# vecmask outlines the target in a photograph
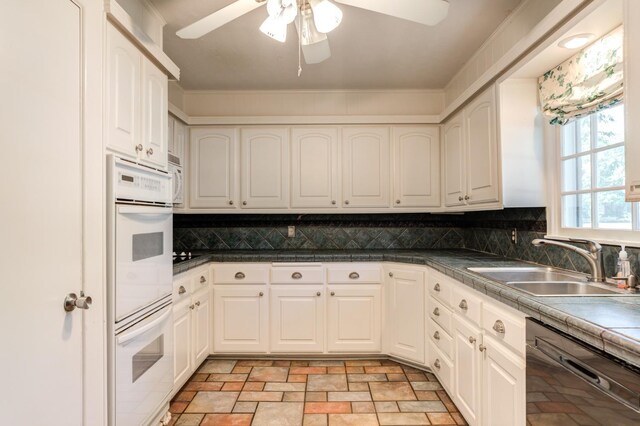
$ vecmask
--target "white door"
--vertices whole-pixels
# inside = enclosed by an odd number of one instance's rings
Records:
[[[379,207],[389,207],[390,183],[390,140],[388,127],[347,127],[343,129],[342,142],[342,157],[343,207],[368,207],[372,208]]]
[[[268,351],[268,342],[267,338],[269,317],[268,308],[268,298],[266,286],[244,286],[218,286],[214,288],[213,293],[214,304],[213,309],[214,316],[213,321],[214,331],[213,352],[247,353],[263,353]]]
[[[463,123],[461,114],[458,114],[447,122],[444,127],[443,134],[444,199],[446,207],[465,205],[466,178],[465,161]]]
[[[251,128],[241,130],[242,146],[242,208],[251,209],[274,208],[287,208],[289,204],[289,130],[285,128]]]
[[[328,288],[329,293],[328,302],[327,334],[328,338],[327,346],[329,352],[365,352],[372,353],[381,351],[381,290],[379,285],[370,286],[362,285],[355,286],[343,285],[335,285]]]
[[[196,128],[191,130],[190,147],[190,208],[236,208],[238,204],[239,158],[238,130],[231,128]]]
[[[142,57],[142,117],[143,129],[142,136],[143,152],[141,158],[141,162],[164,169],[166,170],[167,164],[168,142],[167,130],[168,92],[168,79],[166,75],[145,57]]]
[[[338,200],[338,141],[338,129],[330,127],[322,127],[318,128],[292,128],[292,148],[291,163],[292,179],[291,183],[292,191],[292,207],[297,208],[336,208]]]
[[[271,327],[270,336],[271,344],[270,348],[272,352],[324,352],[324,298],[322,285],[305,285],[303,286],[294,286],[272,287],[270,297],[270,315]]]
[[[189,299],[173,307],[173,312],[174,360],[174,389],[181,386],[191,374],[193,370],[191,351],[192,347],[192,318]]]
[[[493,338],[485,335],[483,341],[486,348],[483,369],[482,392],[483,406],[482,410],[483,424],[487,426],[524,426],[526,422],[526,416],[525,361],[511,352]]]
[[[454,371],[454,383],[453,387],[455,391],[454,399],[460,411],[471,426],[479,424],[480,420],[481,389],[480,385],[482,361],[482,352],[479,351],[479,346],[482,342],[482,337],[480,331],[463,320],[456,314],[454,317],[454,328],[453,332],[454,348],[454,353],[453,358],[456,364]]]
[[[192,300],[194,306],[193,313],[193,348],[194,366],[197,368],[206,358],[211,353],[209,341],[211,319],[209,299],[209,291],[205,289],[197,293]]]
[[[392,129],[393,135],[394,163],[394,207],[440,207],[440,144],[438,127],[395,127]]]
[[[3,96],[0,148],[8,160],[0,170],[0,195],[4,203],[0,231],[3,244],[0,250],[0,268],[2,272],[2,297],[0,301],[0,338],[3,346],[0,352],[0,401],[1,423],[8,425],[41,424],[72,426],[82,425],[86,407],[83,397],[83,379],[90,380],[85,374],[83,351],[83,328],[87,321],[101,321],[93,315],[105,303],[100,294],[94,294],[94,311],[77,310],[67,313],[63,308],[63,301],[68,293],[81,293],[87,273],[91,276],[93,259],[84,260],[83,255],[91,230],[83,233],[84,184],[83,164],[93,167],[96,162],[89,160],[92,150],[83,151],[85,145],[100,144],[99,139],[84,143],[82,97],[82,68],[84,61],[81,37],[85,14],[77,4],[67,0],[0,1],[0,49],[3,69],[0,74]],[[104,170],[99,166],[92,170],[99,177]],[[100,253],[87,253],[100,261]],[[25,377],[37,378],[35,383]],[[99,386],[94,393],[102,393]]]
[[[388,314],[391,321],[390,328],[390,350],[392,354],[421,363],[425,362],[425,337],[424,276],[423,272],[406,270],[398,270],[394,269],[390,271]]]
[[[467,173],[467,195],[469,204],[477,204],[498,201],[499,196],[498,177],[498,148],[495,92],[493,86],[478,97],[464,110],[465,122],[465,135],[467,159],[466,169]]]
[[[141,140],[142,129],[140,112],[141,104],[141,88],[140,84],[141,64],[141,55],[137,48],[114,27],[108,23],[107,28],[107,56],[106,60],[108,72],[107,78],[106,99],[108,107],[108,117],[106,125],[106,143],[109,148],[132,159],[137,159],[140,151],[136,149]]]

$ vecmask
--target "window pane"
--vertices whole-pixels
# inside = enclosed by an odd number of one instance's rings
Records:
[[[591,188],[591,159],[590,155],[582,156],[562,161],[562,192],[582,190]]]
[[[622,105],[604,110],[597,113],[597,125],[598,131],[596,143],[597,147],[601,147],[624,142],[624,110]]]
[[[577,141],[577,152],[582,152],[587,151],[591,149],[591,115],[589,116],[578,119],[576,123],[578,136]]]
[[[568,195],[562,197],[562,214],[563,218],[562,222],[562,226],[568,228],[591,228],[591,194],[580,194],[578,195]]]
[[[631,216],[631,203],[626,203],[624,191],[609,191],[596,194],[596,201],[598,220],[598,228],[607,229],[632,229]]]
[[[619,147],[600,152],[596,154],[597,184],[598,188],[603,188],[617,186],[624,186],[625,176],[625,155],[624,146]]]
[[[577,122],[573,121],[563,126],[562,127],[562,151],[561,153],[562,157],[572,155],[576,153],[576,123]]]

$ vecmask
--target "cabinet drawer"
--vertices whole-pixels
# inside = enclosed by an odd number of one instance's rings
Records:
[[[434,321],[444,329],[447,333],[451,334],[452,328],[452,312],[440,302],[432,297],[430,297],[430,318]]]
[[[429,282],[429,292],[431,295],[439,300],[448,307],[451,307],[452,287],[453,289],[454,285],[449,278],[442,274],[438,272],[432,271],[431,276]]]
[[[201,268],[189,274],[191,277],[191,292],[195,293],[203,289],[207,289],[211,281],[210,276],[210,271],[209,266],[205,268]]]
[[[271,284],[324,284],[324,272],[322,267],[318,266],[309,267],[309,266],[302,265],[295,267],[282,267],[276,266],[271,269]]]
[[[355,284],[359,283],[374,284],[379,284],[382,280],[382,272],[380,266],[368,265],[350,265],[332,265],[327,268],[328,279],[328,283],[333,284]]]
[[[524,355],[525,351],[526,329],[526,324],[525,320],[505,311],[496,306],[486,304],[483,304],[482,326],[486,333],[508,346],[519,354]]]
[[[268,281],[269,267],[265,265],[236,264],[234,265],[217,265],[213,267],[213,280],[214,284],[266,284]]]
[[[464,290],[456,286],[452,292],[452,305],[454,312],[458,313],[462,317],[470,321],[474,324],[480,327],[481,323],[481,315],[482,303],[481,299],[475,296],[469,291]]]
[[[434,374],[435,374],[443,386],[449,394],[453,394],[453,364],[451,360],[438,349],[436,345],[431,342],[429,354],[429,366]]]
[[[453,350],[453,340],[451,336],[444,329],[438,325],[435,321],[431,320],[431,328],[433,331],[430,337],[432,342],[436,346],[446,355],[450,358],[452,358]]]

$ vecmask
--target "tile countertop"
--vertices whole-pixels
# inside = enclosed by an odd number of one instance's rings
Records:
[[[276,250],[260,251],[224,251],[194,252],[201,255],[193,260],[182,262],[173,268],[174,275],[209,262],[349,262],[381,261],[426,265],[454,278],[468,286],[551,326],[640,368],[640,296],[600,297],[535,297],[472,273],[465,268],[472,267],[503,266],[530,266],[530,263],[463,249],[450,250],[377,250],[281,251]]]

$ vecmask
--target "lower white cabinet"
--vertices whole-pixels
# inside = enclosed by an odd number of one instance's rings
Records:
[[[480,388],[482,360],[482,353],[479,349],[482,339],[481,330],[473,326],[455,314],[454,318],[453,341],[453,359],[455,364],[454,373],[454,382],[453,386],[454,392],[454,400],[460,411],[471,426],[480,424],[481,393]]]
[[[328,287],[329,294],[327,312],[327,348],[329,352],[362,352],[373,353],[381,351],[381,294],[380,285],[336,285]]]
[[[194,368],[191,356],[192,340],[192,318],[190,306],[190,300],[186,300],[174,306],[173,311],[174,359],[174,390],[182,385],[190,376]]]
[[[268,342],[267,338],[269,315],[268,295],[266,286],[260,285],[229,285],[227,286],[215,286],[213,292],[213,351],[220,353],[265,353],[268,349]]]
[[[192,297],[193,313],[193,337],[194,359],[194,365],[199,366],[206,358],[210,353],[210,345],[211,315],[209,291],[206,289],[199,292]]]
[[[394,268],[389,270],[388,291],[388,304],[387,308],[390,330],[390,353],[406,359],[420,363],[425,363],[425,327],[424,286],[424,272],[415,270]]]
[[[317,353],[324,353],[324,346],[325,298],[323,294],[324,289],[323,285],[307,285],[295,286],[288,285],[284,286],[272,286],[270,296],[270,321],[271,325],[270,336],[271,343],[270,348],[272,352]]]

